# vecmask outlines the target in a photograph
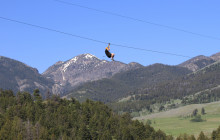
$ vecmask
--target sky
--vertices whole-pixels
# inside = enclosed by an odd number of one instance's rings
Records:
[[[149,24],[100,12],[62,3],[52,0],[0,0],[0,17],[12,19],[60,31],[71,34],[105,42],[109,42],[113,44],[118,44],[138,48],[182,55],[192,57],[200,55],[210,56],[220,51],[220,1],[218,0],[166,0],[140,0],[136,1],[132,0],[61,0],[63,1],[88,7],[138,19],[162,25],[169,26],[185,30],[199,34],[209,35],[218,38],[216,39],[208,38],[188,33]],[[49,67],[59,61],[66,61],[78,55],[86,53],[92,54],[101,59],[109,60],[105,55],[104,50],[107,44],[92,41],[42,29],[4,20],[0,18],[0,56],[8,57],[22,62],[32,67],[37,68],[41,74]],[[125,48],[118,46],[111,45],[111,52],[115,54],[115,60],[125,63],[136,62],[146,66],[156,63],[160,63],[172,65],[177,65],[189,59],[189,58],[151,52],[141,50]]]

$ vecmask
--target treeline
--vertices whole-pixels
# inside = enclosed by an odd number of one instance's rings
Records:
[[[200,132],[200,133],[197,139],[196,139],[194,135],[190,135],[184,134],[177,137],[176,140],[220,140],[220,125],[218,129],[213,131],[211,135],[211,137],[207,137],[204,133],[205,132]]]
[[[115,111],[119,111],[138,112],[142,110],[143,109],[149,110],[149,112],[153,109],[148,106],[156,103],[159,104],[165,104],[165,103],[170,101],[170,99],[178,99],[182,100],[182,104],[208,103],[211,102],[220,100],[220,86],[219,88],[220,82],[220,63],[216,64],[211,66],[196,73],[193,73],[189,75],[180,77],[176,79],[168,81],[164,81],[155,85],[146,87],[145,88],[141,88],[128,94],[132,97],[128,101],[124,102],[116,102],[111,104],[113,107]],[[175,104],[173,107],[175,108]]]
[[[198,104],[208,103],[218,101],[220,100],[220,87],[215,87],[217,88],[209,89],[205,90],[193,95],[189,95],[184,97],[178,97],[180,98],[161,95],[160,97],[155,95],[149,94],[150,95],[145,94],[139,95],[134,95],[127,101],[121,102],[109,103],[109,105],[114,111],[119,112],[128,112],[130,113],[135,112],[139,112],[143,110],[147,110],[150,113],[152,113],[154,109],[153,110],[152,105],[156,104],[160,104],[161,106],[161,108],[157,111],[163,111],[161,110],[166,109],[164,110],[175,108],[181,105]],[[179,99],[181,100],[181,104],[176,104],[171,102],[171,99]],[[166,108],[163,108],[164,103],[169,105]]]
[[[71,100],[61,99],[60,97],[56,96],[49,97],[45,100],[43,100],[40,94],[39,90],[34,90],[33,96],[30,94],[25,92],[14,95],[12,91],[5,90],[7,91],[0,90],[0,139],[3,140],[9,139],[24,140],[58,140],[56,139],[65,140],[94,140],[98,139],[103,140],[109,140],[113,139],[122,140],[143,140],[147,139],[158,140],[169,140],[173,139],[172,136],[166,136],[166,134],[160,130],[156,131],[150,126],[146,124],[146,125],[138,121],[132,121],[130,115],[127,113],[120,116],[115,113],[109,108],[104,104],[100,102],[95,102],[90,100],[80,103],[73,98]]]
[[[220,87],[215,87],[217,88],[210,89],[203,91],[198,94],[196,94],[192,96],[186,97],[182,99],[182,103],[185,104],[193,104],[208,103],[216,101],[219,101],[220,99]]]
[[[178,99],[183,100],[182,104],[206,103],[220,100],[220,87],[218,87],[220,84],[220,63],[215,63],[198,71],[194,73],[191,73],[186,69],[179,67],[174,67],[157,64],[144,68],[136,69],[138,70],[129,71],[117,74],[110,79],[104,79],[97,81],[91,82],[79,87],[71,93],[68,97],[72,97],[73,96],[80,100],[84,100],[87,98],[98,101],[102,101],[110,104],[114,111],[121,112],[138,112],[142,110],[146,110],[150,112],[155,109],[148,107],[154,104],[165,104],[170,101],[170,99],[174,100]],[[130,97],[130,99],[124,102],[117,102],[119,99]],[[177,106],[175,104],[171,104],[168,108],[174,108]],[[196,93],[200,93],[194,96],[192,96]],[[187,98],[191,96],[194,98]],[[163,106],[161,108],[163,111]]]
[[[113,102],[123,97],[129,96],[130,95],[134,93],[139,89],[143,89],[146,87],[151,87],[160,83],[168,82],[175,79],[179,78],[188,74],[192,72],[188,70],[188,69],[176,66],[171,66],[160,64],[155,64],[150,66],[137,69],[124,72],[116,74],[112,78],[108,79],[104,79],[87,83],[80,86],[73,90],[68,96],[69,97],[75,97],[80,100],[84,100],[87,98],[108,103]],[[84,94],[80,94],[83,90]]]

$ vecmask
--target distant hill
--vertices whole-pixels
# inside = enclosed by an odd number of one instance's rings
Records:
[[[196,71],[202,68],[215,62],[217,60],[212,59],[212,58],[201,55],[196,57],[195,57],[187,61],[180,64],[179,65],[179,66],[188,68],[188,69],[192,71]]]
[[[113,76],[114,74],[125,71],[139,68],[144,66],[137,63],[124,64],[124,63],[113,61],[115,62],[110,62],[105,60],[101,60],[99,59],[93,55],[89,54],[82,54],[64,62],[60,61],[55,64],[47,69],[43,74],[43,76],[53,80],[55,81],[55,85],[53,87],[53,93],[59,93],[62,95],[78,86],[83,84],[86,82],[98,80],[104,78],[109,78]]]
[[[153,87],[145,89],[145,94],[160,94],[172,95],[173,97],[182,95],[183,96],[195,93],[196,92],[206,89],[212,88],[213,87],[217,87],[215,86],[220,85],[220,62],[216,62],[200,70],[195,73],[189,74],[188,75],[181,78],[158,85],[154,85]],[[163,92],[158,92],[161,91]]]
[[[138,69],[125,71],[119,73],[115,75],[111,78],[98,80],[99,81],[89,82],[81,85],[75,89],[68,95],[66,96],[67,98],[71,97],[75,97],[81,100],[85,100],[87,98],[98,100],[106,102],[110,102],[118,99],[124,96],[129,96],[131,93],[136,94],[145,89],[157,88],[159,84],[160,86],[165,83],[168,83],[173,80],[179,78],[192,72],[195,72],[215,63],[218,59],[220,55],[220,52],[209,57],[203,56],[201,55],[193,58],[182,63],[177,66],[167,66],[160,64],[156,64],[146,67],[142,67]]]
[[[145,88],[150,87],[157,84],[172,80],[185,75],[191,73],[191,71],[185,68],[180,67],[176,66],[171,66],[160,64],[155,64],[150,66],[128,71],[119,73],[108,79],[104,79],[92,82],[87,83],[81,86],[80,86],[71,92],[67,97],[67,98],[74,97],[78,98],[80,100],[84,100],[88,98],[95,100],[107,102],[111,102],[117,100],[122,97],[127,96],[141,88]]]
[[[10,89],[14,91],[15,93],[19,91],[27,91],[32,93],[34,89],[38,88],[43,93],[50,91],[51,88],[53,84],[53,81],[47,79],[40,74],[39,74],[38,70],[27,65],[18,61],[11,59],[6,57],[0,56],[0,88],[5,89]]]
[[[217,53],[211,56],[212,59],[216,61],[220,61],[220,52],[218,53]]]
[[[215,101],[217,101],[220,97],[217,93],[219,91],[220,79],[220,62],[212,60],[212,59],[201,56],[193,59],[196,60],[190,62],[195,62],[200,66],[198,70],[193,72],[186,68],[179,66],[169,66],[160,64],[156,64],[149,66],[140,68],[135,70],[131,70],[124,72],[119,73],[110,78],[87,83],[78,87],[72,91],[69,95],[65,96],[66,98],[74,97],[82,101],[87,98],[100,101],[111,103],[112,107],[120,110],[129,111],[134,110],[138,111],[144,108],[149,108],[150,105],[156,103],[160,103],[168,101],[171,99],[179,99],[183,100],[183,103],[205,103]],[[195,96],[197,98],[188,99],[184,97],[186,97],[198,93],[202,93]],[[199,63],[205,60],[210,60],[210,63],[205,63],[202,67]],[[124,102],[116,102],[123,98],[127,100]]]
[[[159,103],[159,104],[167,102],[171,100],[172,99],[179,99],[182,101],[182,105],[183,104],[207,103],[220,100],[220,62],[216,62],[198,71],[169,81],[165,81],[148,87],[138,89],[133,92],[132,92],[126,97],[129,97],[126,101],[122,102],[118,102],[111,104],[114,109],[118,111],[136,111],[134,112],[140,111],[143,109],[151,110],[151,105],[154,104]]]

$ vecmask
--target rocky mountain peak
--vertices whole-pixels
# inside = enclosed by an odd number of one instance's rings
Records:
[[[72,61],[74,63],[85,61],[97,60],[101,60],[100,59],[93,55],[88,53],[84,54],[83,54],[76,56],[69,60],[70,61]]]
[[[87,54],[89,53],[85,54],[82,54],[78,56],[76,56],[69,60],[63,63],[62,68],[60,69],[61,71],[66,72],[68,70],[78,69],[83,70],[88,69],[92,66],[90,65],[99,65],[97,64],[101,62],[102,61],[95,56],[91,54]]]
[[[58,62],[46,70],[43,74],[45,76],[50,79],[53,79],[56,83],[54,87],[54,92],[60,93],[64,93],[64,89],[61,89],[65,87],[65,90],[71,90],[75,87],[86,82],[91,81],[97,80],[110,77],[117,73],[124,71],[141,67],[143,65],[141,65],[137,63],[130,64],[126,64],[119,62],[113,61],[115,62],[110,62],[105,60],[101,60],[95,56],[91,54],[87,53],[88,54],[83,54],[73,57],[73,58],[62,63],[58,63]]]
[[[59,61],[54,64],[55,65],[59,65],[65,63],[63,61]]]
[[[220,52],[218,53],[217,53],[211,56],[212,59],[216,61],[220,61]]]
[[[79,55],[79,57],[82,57],[86,59],[99,59],[97,57],[91,54],[87,53],[85,54]]]
[[[201,55],[198,56],[193,58],[185,62],[180,64],[179,66],[187,68],[192,71],[196,71],[202,68],[215,62],[216,61],[212,59],[212,58]]]

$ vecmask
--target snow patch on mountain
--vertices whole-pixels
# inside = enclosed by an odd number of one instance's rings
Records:
[[[87,59],[90,59],[95,58],[101,60],[95,56],[91,54],[87,53],[87,55],[86,53],[84,57]]]
[[[73,63],[75,63],[78,59],[78,57],[74,57],[74,58],[66,62],[63,66],[62,71],[65,72],[69,66]]]

